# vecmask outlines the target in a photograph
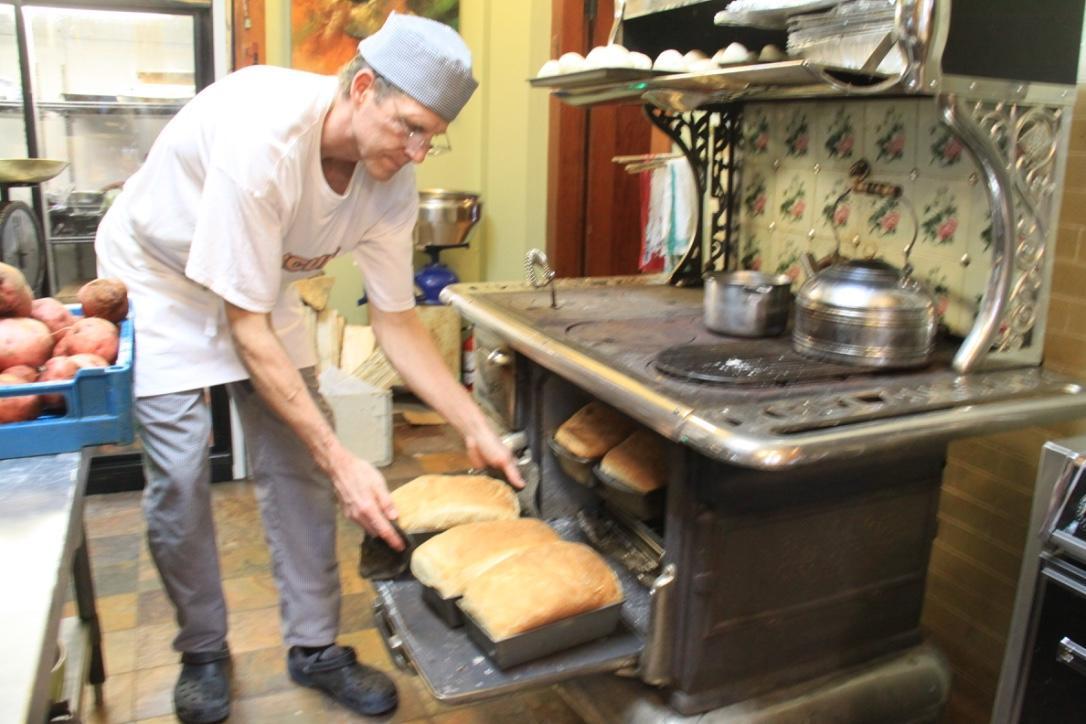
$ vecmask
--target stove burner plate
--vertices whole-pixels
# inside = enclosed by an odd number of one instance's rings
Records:
[[[777,340],[758,340],[708,344],[687,344],[671,347],[658,354],[654,361],[655,367],[662,372],[679,378],[701,382],[763,386],[803,383],[872,373],[874,370],[811,360],[793,351],[788,343]]]
[[[684,319],[669,320],[666,325],[654,320],[635,319],[633,320],[610,320],[579,322],[567,327],[566,332],[571,338],[580,342],[595,344],[621,344],[625,346],[662,348],[667,346],[687,344],[695,340],[697,332],[690,320]]]

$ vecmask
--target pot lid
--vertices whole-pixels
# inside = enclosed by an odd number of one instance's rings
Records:
[[[904,276],[896,267],[881,260],[852,260],[847,262],[836,264],[820,272],[802,286],[797,297],[797,304],[808,308],[825,307],[894,313],[934,314],[934,301],[924,285],[913,278]]]

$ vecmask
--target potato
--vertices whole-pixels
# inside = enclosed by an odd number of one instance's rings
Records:
[[[54,298],[47,297],[34,300],[32,304],[32,309],[29,316],[42,322],[50,329],[55,341],[59,341],[67,333],[68,329],[75,323],[76,319],[69,311],[65,305]]]
[[[63,356],[55,356],[46,362],[38,381],[42,382],[72,379],[81,367],[71,357]],[[47,409],[63,408],[65,404],[65,396],[61,393],[49,393],[40,395],[42,406]]]
[[[40,412],[40,401],[38,395],[27,395],[11,397],[0,397],[0,423],[28,421],[37,418]],[[17,376],[4,373],[0,373],[0,388],[16,385],[26,384]]]
[[[28,365],[17,365],[3,370],[1,373],[16,376],[28,383],[35,382],[38,378],[38,370]]]
[[[0,318],[0,370],[19,365],[25,365],[36,368],[42,365],[51,356],[54,345],[52,336],[47,326],[38,320],[27,318]]]
[[[0,263],[0,317],[30,317],[33,298],[32,292],[20,270],[4,263]]]
[[[70,329],[69,333],[57,343],[55,354],[65,356],[87,353],[94,354],[104,359],[110,364],[116,361],[119,347],[119,332],[117,327],[112,323],[102,318],[94,317],[86,317],[77,321]]]
[[[126,317],[128,310],[127,288],[122,281],[115,279],[95,279],[82,286],[78,293],[78,298],[85,316],[102,318],[114,323],[118,323]]]
[[[88,353],[78,353],[67,358],[77,365],[78,369],[89,368],[97,368],[110,366],[110,364],[107,360],[96,354]]]

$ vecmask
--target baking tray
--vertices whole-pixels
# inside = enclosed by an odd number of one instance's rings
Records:
[[[568,90],[620,83],[641,81],[654,79],[667,75],[674,75],[673,71],[647,70],[628,68],[595,68],[573,73],[531,78],[528,82],[534,87],[542,87]]]
[[[458,604],[461,597],[445,598],[434,588],[420,582],[422,592],[421,597],[434,613],[451,628],[457,628],[464,625],[464,619]]]
[[[596,481],[592,471],[597,462],[599,458],[585,458],[572,454],[557,442],[552,434],[548,439],[548,446],[554,454],[561,469],[576,482],[587,487],[595,487]]]
[[[526,632],[494,641],[467,612],[461,611],[468,636],[487,656],[503,670],[567,649],[605,637],[615,631],[621,619],[622,601],[614,604],[555,622]]]
[[[722,68],[722,70],[695,73],[673,74],[668,77],[645,81],[645,89],[680,90],[707,92],[748,89],[753,86],[764,87],[798,86],[825,83],[827,74],[857,85],[874,82],[885,78],[885,74],[865,74],[853,69],[824,65],[809,60],[799,59],[778,62],[746,64]]]
[[[645,493],[636,490],[622,483],[602,470],[602,465],[597,465],[593,471],[600,484],[597,488],[598,495],[610,505],[642,521],[658,520],[663,516],[665,508],[667,486]]]

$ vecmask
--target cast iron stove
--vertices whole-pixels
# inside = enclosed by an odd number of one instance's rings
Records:
[[[909,438],[956,437],[1086,414],[1086,394],[1077,382],[1035,367],[987,371],[962,376],[950,367],[955,341],[942,340],[929,366],[910,370],[874,370],[807,359],[792,350],[788,336],[758,340],[723,337],[707,330],[702,323],[702,291],[615,278],[559,281],[554,308],[549,291],[513,284],[461,285],[450,290],[449,298],[471,320],[499,332],[518,351],[553,367],[554,363],[588,391],[610,401],[672,439],[693,445],[719,459],[769,469],[830,457],[849,456],[904,443]]]

